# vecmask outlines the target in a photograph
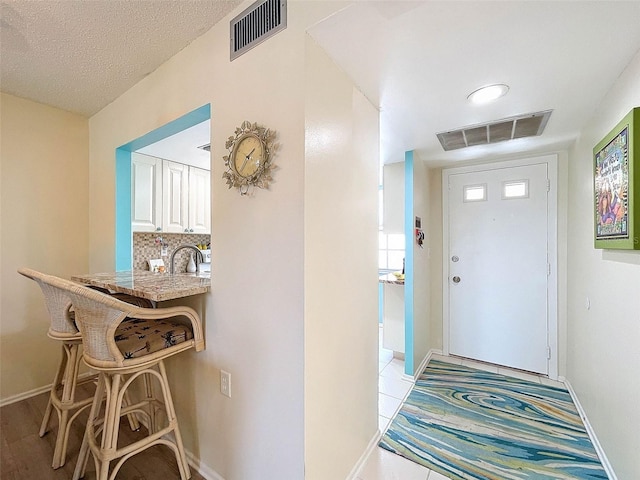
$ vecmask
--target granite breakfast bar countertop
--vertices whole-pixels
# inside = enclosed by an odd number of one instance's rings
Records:
[[[108,289],[113,292],[123,293],[157,302],[175,299],[210,292],[211,278],[210,272],[192,273],[156,273],[148,271],[135,270],[128,271],[73,275],[71,280],[84,284]]]

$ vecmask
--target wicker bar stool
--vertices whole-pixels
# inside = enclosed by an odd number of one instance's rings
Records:
[[[44,281],[53,288],[60,290],[71,299],[83,340],[83,358],[86,364],[99,372],[98,385],[87,423],[85,434],[73,478],[83,478],[90,452],[94,459],[97,480],[113,480],[124,462],[132,456],[154,445],[163,444],[171,448],[175,454],[181,479],[186,480],[191,476],[185,453],[167,378],[164,359],[192,348],[198,351],[204,350],[204,340],[199,315],[187,306],[155,309],[138,307],[80,285],[48,275]],[[120,416],[134,412],[140,414],[148,421],[149,436],[124,446],[118,446]],[[123,404],[124,395],[133,382],[139,377],[145,382],[145,395],[141,401],[128,405]],[[158,384],[162,395],[155,395],[149,385],[153,379]],[[101,406],[102,394],[107,394],[103,417]],[[172,432],[175,440],[168,437]],[[111,461],[116,464],[110,469]]]
[[[70,301],[62,292],[55,289],[43,282],[45,275],[37,271],[25,268],[17,270],[22,275],[35,281],[40,287],[43,293],[50,318],[49,337],[62,343],[62,357],[52,385],[48,402],[38,436],[43,437],[47,431],[53,408],[58,416],[58,428],[53,457],[52,466],[55,470],[65,464],[67,442],[72,422],[76,419],[80,412],[89,406],[94,398],[89,398],[76,401],[75,394],[78,378],[79,363],[81,358],[79,351],[82,341],[81,335],[76,327]]]
[[[71,427],[73,422],[83,410],[87,409],[93,401],[93,397],[76,400],[76,387],[84,382],[96,382],[95,375],[79,381],[78,377],[81,354],[82,337],[75,323],[75,314],[71,307],[71,302],[64,292],[51,286],[43,280],[48,276],[30,268],[19,268],[18,273],[36,282],[42,290],[49,315],[50,323],[47,335],[51,338],[61,342],[62,350],[61,359],[50,390],[48,402],[38,435],[42,438],[48,431],[52,413],[55,409],[58,419],[58,427],[52,463],[54,470],[65,465],[67,445]],[[120,299],[140,306],[151,307],[151,302],[126,295],[114,294]],[[128,417],[132,429],[137,430],[140,426],[134,414]]]

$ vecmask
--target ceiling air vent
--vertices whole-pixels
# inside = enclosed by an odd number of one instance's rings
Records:
[[[553,110],[546,111],[523,115],[499,120],[489,123],[464,127],[457,130],[438,133],[436,134],[444,150],[447,151],[479,145],[492,144],[509,140],[541,135]]]
[[[259,0],[232,19],[230,25],[230,60],[232,61],[260,43],[286,28],[287,22],[287,0]]]

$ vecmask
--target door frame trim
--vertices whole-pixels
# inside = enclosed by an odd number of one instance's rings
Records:
[[[548,377],[554,380],[558,378],[559,353],[558,348],[558,243],[558,154],[547,154],[525,158],[496,162],[490,162],[461,167],[445,168],[442,172],[442,212],[443,221],[442,230],[443,234],[442,279],[442,293],[443,335],[442,342],[444,355],[449,355],[449,329],[450,323],[449,300],[449,264],[448,260],[450,255],[449,242],[449,177],[455,174],[468,173],[506,168],[539,164],[546,164],[550,188],[548,196],[547,211],[547,222],[548,262],[550,266],[550,272],[547,285],[548,333],[548,345],[552,351],[548,362]]]

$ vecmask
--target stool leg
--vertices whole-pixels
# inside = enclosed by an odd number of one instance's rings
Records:
[[[102,442],[99,454],[98,467],[96,473],[96,480],[108,480],[109,466],[117,449],[117,445],[120,417],[121,406],[118,401],[120,392],[122,375],[118,374],[109,375],[105,373],[105,381],[108,382],[107,396],[105,408],[105,415],[102,436]],[[97,456],[94,452],[94,458]]]
[[[120,385],[122,376],[119,374],[115,374],[111,375],[107,375],[110,377],[110,388],[107,393],[107,401],[105,411],[105,419],[103,433],[103,438],[102,449],[111,450],[116,448],[118,434],[118,430],[120,417],[119,413],[120,407],[118,404],[118,399],[120,391]]]
[[[105,383],[104,374],[100,373],[93,401],[87,422],[85,432],[72,479],[77,480],[84,477],[85,471],[91,448],[91,443],[95,443],[95,425],[98,420],[103,398],[105,393]]]
[[[162,389],[164,396],[165,407],[168,420],[170,425],[174,425],[175,442],[177,447],[176,458],[180,472],[181,480],[187,480],[191,478],[191,474],[184,449],[181,435],[170,390],[166,371],[163,360],[160,360],[158,365],[162,380]]]
[[[135,413],[132,412],[127,415],[128,422],[132,431],[138,431],[140,428],[140,424],[137,417]],[[124,402],[125,406],[132,404],[131,398],[128,390],[126,390],[124,394]]]
[[[154,377],[150,374],[146,373],[142,375],[143,379],[144,388],[145,394],[145,400],[147,404],[147,408],[149,417],[149,429],[148,427],[149,434],[155,433],[158,429],[157,416],[157,411],[155,405],[156,398],[154,392],[153,381]]]
[[[64,465],[65,459],[63,450],[67,450],[64,447],[64,432],[61,427],[64,425],[66,426],[68,422],[68,410],[61,410],[59,416],[59,429],[54,451],[52,467],[56,469]]]
[[[50,419],[53,406],[53,402],[52,398],[57,395],[56,391],[58,386],[62,383],[62,379],[64,375],[66,368],[67,361],[67,357],[64,345],[62,345],[62,357],[59,364],[58,369],[53,381],[49,398],[39,433],[40,438],[44,436],[48,429],[48,424]]]
[[[51,394],[50,394],[47,406],[44,415],[39,433],[39,436],[42,437],[47,433],[49,420],[50,420],[52,409],[52,405]]]
[[[108,480],[109,466],[109,461],[101,461],[99,465],[99,469],[96,473],[96,480]]]
[[[79,354],[79,344],[64,344],[66,358],[67,358],[63,381],[63,388],[61,400],[58,430],[52,465],[55,470],[64,465],[66,458],[66,449],[68,437],[69,419],[69,409],[73,407],[79,365],[81,358]]]

